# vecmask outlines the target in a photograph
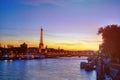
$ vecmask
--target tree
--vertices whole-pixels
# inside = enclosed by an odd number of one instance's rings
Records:
[[[109,57],[113,59],[117,59],[118,60],[119,59],[120,61],[120,26],[116,25],[109,25],[105,26],[103,29],[103,27],[99,28],[98,33],[98,35],[102,35],[103,44],[102,42],[101,47],[102,45],[101,53],[105,53],[103,54],[107,57]]]
[[[28,44],[24,43],[20,45],[21,51],[21,52],[25,54],[27,50],[27,45]]]

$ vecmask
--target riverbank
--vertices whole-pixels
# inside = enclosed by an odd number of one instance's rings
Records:
[[[40,59],[45,58],[45,56],[41,54],[34,55],[26,54],[27,55],[22,55],[10,56],[7,55],[0,57],[0,60],[25,60],[36,59]]]

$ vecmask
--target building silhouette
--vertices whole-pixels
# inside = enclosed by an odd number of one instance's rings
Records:
[[[44,48],[43,39],[43,29],[41,27],[40,32],[40,38],[39,49],[40,54]]]

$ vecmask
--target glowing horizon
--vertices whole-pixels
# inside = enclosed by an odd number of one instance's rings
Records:
[[[102,37],[97,35],[97,30],[98,32],[99,27],[108,25],[109,24],[120,24],[120,7],[119,3],[120,1],[116,0],[66,0],[16,0],[1,0],[0,3],[0,31],[0,43],[2,46],[7,45],[9,44],[14,46],[18,46],[23,43],[27,43],[29,47],[38,47],[39,45],[40,28],[43,26],[44,32],[44,39],[43,37],[44,42],[44,46],[48,45],[48,48],[56,48],[56,50],[59,46],[61,49],[74,50],[97,50],[99,49],[99,45],[102,41],[101,38]]]
[[[74,36],[79,33],[74,34],[76,33],[72,34],[73,33],[69,34],[71,33],[67,34],[60,34],[58,32],[58,35],[50,34],[48,34],[44,33],[43,37],[44,47],[47,46],[48,48],[52,48],[59,49],[57,48],[68,50],[97,50],[99,49],[99,45],[102,41],[100,37],[101,36],[99,36],[96,34],[95,34],[98,39],[94,38],[93,37],[95,36],[83,35],[83,33],[80,34],[84,36]],[[13,45],[15,47],[19,47],[20,45],[21,44],[25,42],[27,45],[28,43],[28,47],[39,47],[40,39],[40,35],[37,36],[39,37],[29,37],[27,41],[27,39],[25,40],[16,40],[16,41],[13,39],[9,40],[11,41],[6,41],[2,40],[4,41],[2,45],[3,48],[5,44],[6,48],[7,46],[8,45]],[[81,38],[85,38],[86,37],[90,39],[83,39]],[[66,36],[67,35],[67,38]]]

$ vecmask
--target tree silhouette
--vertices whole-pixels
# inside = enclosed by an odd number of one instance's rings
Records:
[[[21,53],[25,54],[27,50],[27,45],[28,44],[24,43],[20,45]]]
[[[105,26],[103,29],[103,27],[99,28],[98,33],[98,35],[102,35],[103,43],[101,44],[102,50],[101,48],[101,53],[105,53],[103,54],[107,57],[109,57],[113,60],[118,60],[118,58],[120,62],[120,26],[116,25],[109,25]]]

